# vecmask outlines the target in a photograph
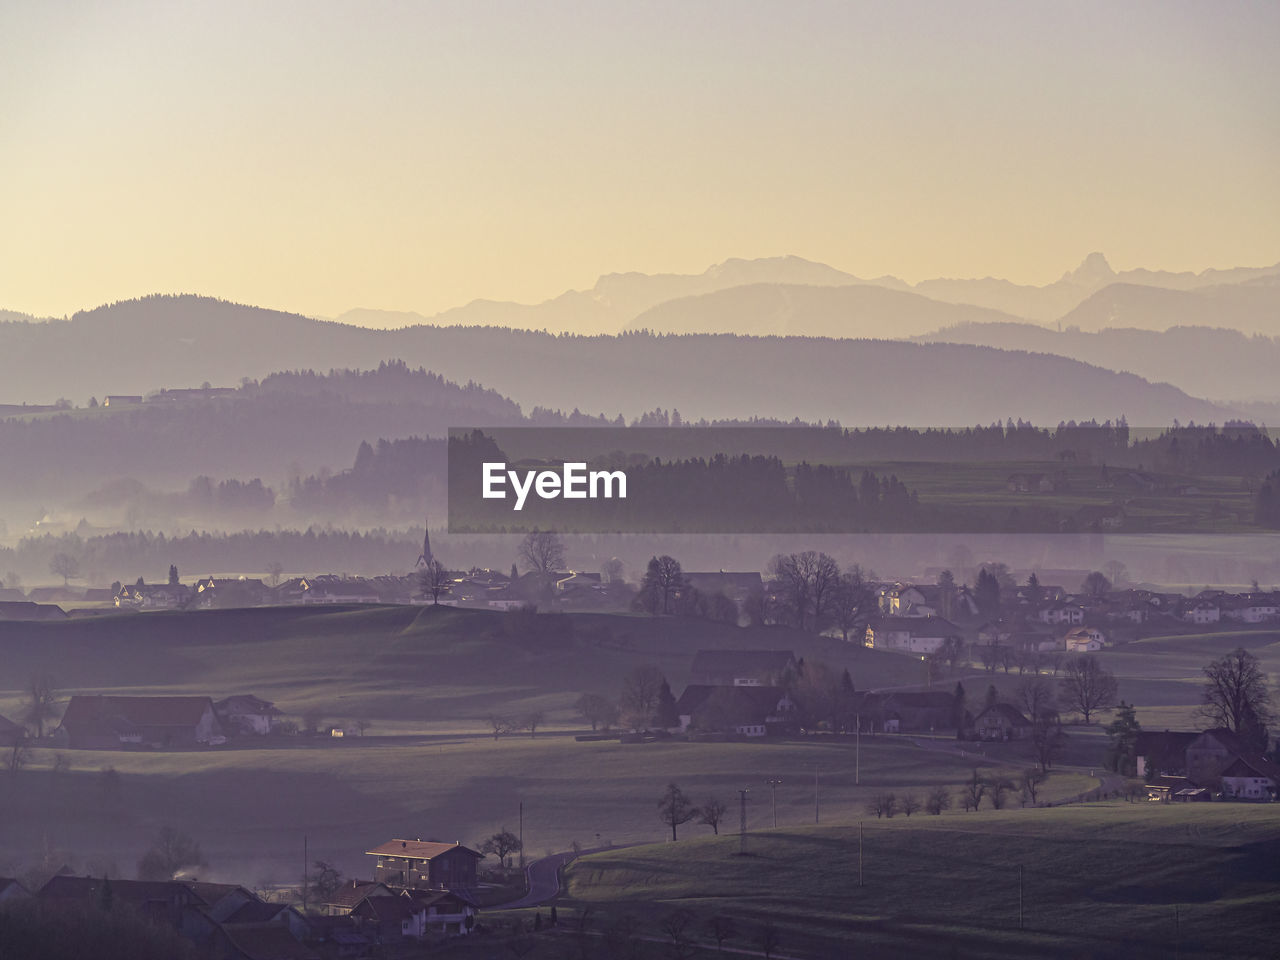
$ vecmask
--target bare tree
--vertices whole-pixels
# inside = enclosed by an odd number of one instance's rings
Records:
[[[5,766],[10,774],[16,774],[30,762],[32,756],[27,737],[24,733],[14,738],[5,761]]]
[[[517,853],[523,848],[519,837],[511,832],[504,825],[502,829],[484,840],[479,849],[480,853],[487,855],[495,855],[503,867],[507,866],[508,858]]]
[[[78,578],[80,574],[80,565],[78,560],[69,554],[60,552],[52,557],[49,564],[49,569],[53,574],[63,576],[65,588],[70,578]]]
[[[342,885],[342,872],[332,863],[325,860],[315,860],[307,879],[308,887],[308,901],[319,904],[326,904]]]
[[[597,694],[583,693],[575,703],[575,708],[585,721],[590,722],[593,732],[599,727],[608,730],[619,718],[619,711],[617,706],[607,698]]]
[[[620,703],[630,725],[635,729],[646,729],[652,724],[663,686],[666,681],[662,673],[657,667],[650,665],[641,665],[632,669],[624,679],[620,699]]]
[[[944,786],[938,786],[931,789],[926,800],[926,811],[932,815],[939,815],[946,810],[950,809],[952,802],[951,790]]]
[[[737,928],[732,918],[717,914],[709,918],[707,922],[707,931],[716,942],[718,952],[723,953],[723,945],[725,940],[732,939],[737,933]]]
[[[851,633],[856,643],[862,641],[870,618],[876,611],[875,595],[863,578],[861,567],[855,565],[839,577],[829,606],[831,621],[841,632],[842,639],[848,643]]]
[[[1198,714],[1216,726],[1228,728],[1260,751],[1266,748],[1266,727],[1276,720],[1266,676],[1254,655],[1240,647],[1206,666],[1202,705],[1198,709]]]
[[[563,568],[565,564],[565,554],[562,540],[559,535],[551,531],[535,531],[526,535],[518,550],[518,558],[529,571],[545,576]]]
[[[695,916],[692,911],[681,908],[666,915],[661,924],[661,930],[668,939],[668,951],[673,960],[688,960],[696,954],[698,948],[692,937],[691,929]]]
[[[1037,802],[1039,790],[1046,777],[1045,771],[1034,768],[1026,768],[1021,775],[1021,782],[1022,790],[1025,800],[1034,806]]]
[[[727,808],[721,800],[715,797],[709,797],[698,810],[698,822],[712,827],[714,835],[718,835],[718,827],[724,820]]]
[[[913,813],[918,812],[921,808],[921,802],[918,796],[914,793],[909,792],[902,797],[901,805],[903,813],[909,818]]]
[[[35,735],[37,740],[43,739],[45,723],[57,717],[58,713],[56,703],[57,697],[52,676],[43,673],[30,676],[24,690],[26,700],[21,717],[24,723],[35,728]]]
[[[977,769],[975,768],[970,779],[964,783],[961,789],[961,797],[963,806],[966,811],[978,809],[986,791],[986,782],[979,774]]]
[[[451,581],[447,570],[439,560],[433,558],[425,566],[419,575],[419,583],[422,596],[431,596],[433,605],[438,605],[441,594],[447,592]]]
[[[1112,584],[1104,574],[1098,571],[1093,571],[1086,576],[1081,585],[1081,592],[1095,598],[1102,598],[1111,590]]]
[[[992,776],[988,781],[988,794],[993,808],[998,810],[1004,807],[1007,794],[1016,787],[1010,778],[997,774]]]
[[[267,572],[271,586],[275,587],[279,584],[284,570],[283,564],[279,560],[269,562],[266,566],[265,571]]]
[[[604,562],[601,567],[601,573],[605,582],[610,583],[622,582],[624,578],[624,565],[622,561],[615,556]]]
[[[677,784],[671,782],[658,802],[659,815],[663,822],[671,827],[673,841],[677,840],[677,827],[692,820],[699,815],[699,809],[692,804]]]
[[[188,868],[208,866],[199,845],[189,836],[166,825],[160,831],[153,845],[138,862],[138,878],[144,880],[171,880],[180,872]]]
[[[1115,704],[1118,688],[1115,677],[1103,667],[1097,657],[1090,654],[1083,654],[1067,660],[1062,687],[1064,706],[1078,710],[1083,716],[1084,722],[1088,726],[1092,713],[1109,709]]]
[[[538,710],[527,713],[523,718],[522,723],[523,728],[528,730],[531,738],[535,737],[537,728],[542,724],[545,718],[545,712]]]
[[[892,818],[897,809],[897,801],[894,793],[883,792],[873,795],[867,806],[867,812],[875,814],[877,818],[883,817]]]
[[[515,722],[511,717],[495,714],[491,714],[485,719],[491,729],[494,740],[497,740],[500,736],[511,733],[515,727]]]
[[[767,922],[761,926],[757,936],[756,942],[764,956],[768,960],[781,944],[779,931],[771,922]]]

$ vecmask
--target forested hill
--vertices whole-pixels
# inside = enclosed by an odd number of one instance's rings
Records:
[[[392,356],[463,384],[474,380],[498,390],[528,411],[535,406],[635,417],[656,407],[679,409],[686,418],[745,418],[756,416],[856,424],[964,425],[1022,418],[1048,425],[1064,420],[1127,418],[1133,424],[1167,424],[1173,419],[1222,422],[1231,412],[1173,388],[1065,358],[971,346],[797,337],[744,337],[730,334],[662,336],[645,333],[582,337],[503,329],[417,326],[393,331],[369,330],[205,298],[156,296],[107,306],[50,324],[0,324],[0,402],[51,402],[61,396],[81,405],[92,395],[141,393],[156,387],[194,387],[206,381],[225,385],[288,369],[372,368]]]

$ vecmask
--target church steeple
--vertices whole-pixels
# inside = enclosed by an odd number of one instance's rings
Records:
[[[429,537],[429,528],[424,531],[424,538],[422,552],[417,561],[416,567],[421,568],[429,566],[433,559]]]

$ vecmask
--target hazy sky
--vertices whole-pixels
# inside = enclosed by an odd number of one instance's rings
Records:
[[[1192,2],[660,2],[267,2],[7,2],[0,6],[0,308],[53,315],[150,292],[193,292],[327,316],[358,306],[433,312],[480,297],[536,302],[614,271],[697,272],[725,258],[797,254],[864,276],[1005,276],[1020,282],[1048,283],[1097,248],[1119,269],[1259,265],[1280,260],[1280,4]]]

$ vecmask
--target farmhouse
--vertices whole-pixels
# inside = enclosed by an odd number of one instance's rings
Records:
[[[941,691],[890,691],[855,694],[851,708],[860,727],[865,727],[868,720],[874,726],[879,726],[883,732],[892,733],[914,730],[954,729],[957,721],[957,703],[953,693]]]
[[[921,654],[931,654],[940,649],[948,639],[962,640],[961,631],[955,625],[940,617],[931,616],[927,617],[884,617],[878,624],[867,626],[865,645],[874,649],[898,651]]]
[[[974,720],[974,729],[978,738],[986,741],[1019,739],[1026,736],[1031,732],[1032,724],[1019,710],[1007,703],[995,703],[982,711]]]
[[[1137,735],[1134,748],[1136,759],[1136,776],[1149,777],[1159,775],[1186,776],[1186,748],[1199,737],[1199,732],[1162,731],[1140,731]]]
[[[728,686],[756,686],[767,685],[785,673],[796,668],[797,662],[792,650],[699,650],[695,655],[690,671],[690,685]]]
[[[943,600],[941,587],[936,585],[907,585],[897,584],[885,593],[886,613],[892,616],[919,617],[937,616],[942,612]]]
[[[374,880],[394,888],[406,888],[430,890],[449,890],[474,888],[476,884],[476,864],[484,856],[458,843],[395,839],[366,852],[376,858]]]
[[[1263,757],[1238,757],[1221,771],[1220,777],[1224,796],[1239,799],[1273,801],[1277,799],[1277,789],[1280,785],[1280,766]]]
[[[1198,625],[1214,624],[1221,621],[1221,606],[1217,600],[1204,599],[1193,603],[1189,603],[1182,611],[1182,618],[1186,621]]]
[[[66,737],[68,747],[75,749],[116,749],[132,746],[149,746],[170,749],[222,743],[227,739],[209,697],[155,697],[76,695],[71,698],[54,737]]]
[[[796,706],[782,687],[739,685],[688,685],[674,707],[680,722],[680,733],[688,732],[691,728],[705,732],[730,733],[751,737],[762,737],[768,733],[770,727],[794,722],[796,714]]]
[[[1084,615],[1084,608],[1077,604],[1059,603],[1051,604],[1040,609],[1036,615],[1040,622],[1048,624],[1063,624],[1078,625],[1083,623]]]

